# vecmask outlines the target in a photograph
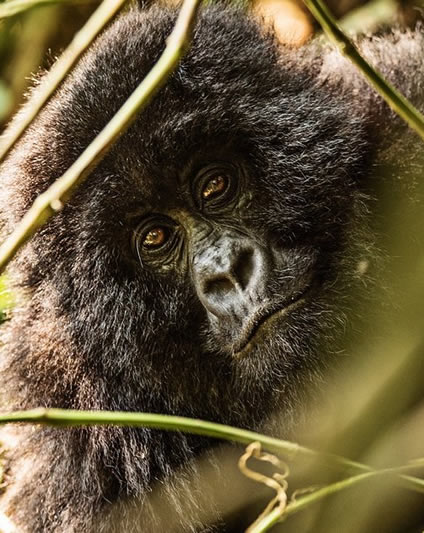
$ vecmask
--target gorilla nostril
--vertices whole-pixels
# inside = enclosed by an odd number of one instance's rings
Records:
[[[234,285],[232,281],[228,278],[223,276],[224,277],[218,277],[212,280],[205,282],[204,287],[204,291],[205,295],[214,296],[225,296],[233,290],[234,290]]]
[[[241,252],[234,267],[234,276],[243,291],[246,289],[250,282],[254,273],[255,265],[254,251],[252,249],[248,249]]]

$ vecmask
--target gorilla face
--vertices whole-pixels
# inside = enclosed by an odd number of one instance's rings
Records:
[[[204,317],[203,329],[210,332],[212,346],[217,346],[218,350],[237,358],[246,357],[253,348],[258,330],[266,332],[267,323],[285,315],[300,302],[313,283],[315,255],[313,250],[289,249],[279,246],[275,238],[249,223],[249,213],[253,208],[254,196],[251,192],[253,184],[248,178],[247,171],[235,160],[214,161],[202,167],[195,174],[172,187],[165,193],[166,199],[164,207],[152,213],[148,211],[138,216],[139,224],[134,232],[133,249],[141,267],[150,269],[155,275],[165,277],[178,276],[194,290],[196,298],[202,307],[201,313]],[[179,202],[171,202],[171,198],[181,198]],[[261,335],[261,342],[266,342],[266,335]]]

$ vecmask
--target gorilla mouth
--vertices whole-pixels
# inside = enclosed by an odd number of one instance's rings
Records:
[[[236,358],[241,358],[245,355],[245,351],[249,345],[255,338],[258,332],[270,322],[275,317],[281,317],[287,314],[288,312],[297,307],[303,302],[306,295],[310,290],[312,286],[308,285],[305,289],[301,291],[295,296],[283,302],[283,304],[276,308],[265,310],[254,317],[250,324],[250,326],[239,342],[235,345],[233,355]]]

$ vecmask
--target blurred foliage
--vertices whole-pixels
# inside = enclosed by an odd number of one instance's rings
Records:
[[[83,24],[98,4],[88,0],[84,5],[80,2],[68,5],[60,4],[45,5],[41,7],[37,7],[0,20],[0,127],[6,123],[21,104],[34,76],[48,68],[59,54],[69,43],[75,33]]]
[[[1,276],[0,279],[0,323],[2,323],[7,317],[13,305],[13,298],[11,292],[7,289],[6,282],[6,276]]]

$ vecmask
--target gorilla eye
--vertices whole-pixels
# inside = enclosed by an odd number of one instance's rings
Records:
[[[161,262],[166,261],[167,256],[172,256],[173,252],[178,245],[179,240],[177,227],[173,220],[167,218],[159,215],[147,218],[140,222],[132,235],[132,248],[133,252],[140,260],[149,258],[157,260],[160,258]]]
[[[151,249],[155,249],[160,247],[165,244],[168,237],[167,233],[167,229],[163,227],[155,227],[149,231],[144,237],[141,243],[144,248]]]
[[[227,177],[222,175],[218,175],[218,176],[211,178],[206,184],[202,191],[202,195],[203,199],[208,200],[211,198],[218,196],[225,191],[228,185],[228,181]]]
[[[232,165],[223,163],[224,164],[210,166],[203,169],[196,177],[194,183],[194,194],[200,208],[218,208],[226,206],[233,198],[237,190],[236,172]]]

